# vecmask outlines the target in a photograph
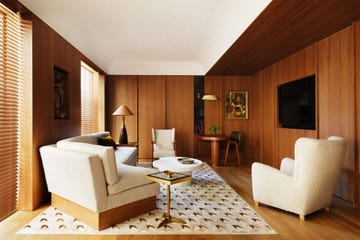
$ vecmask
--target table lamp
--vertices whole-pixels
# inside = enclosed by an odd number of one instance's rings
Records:
[[[135,115],[129,109],[126,105],[121,105],[121,106],[117,108],[113,114],[113,116],[122,116],[122,128],[120,129],[119,144],[128,144],[127,131],[126,132],[125,120],[125,116]]]

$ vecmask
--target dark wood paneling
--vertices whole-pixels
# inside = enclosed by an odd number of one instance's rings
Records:
[[[21,191],[20,194],[22,201],[19,207],[20,209],[31,210],[37,207],[41,201],[50,197],[46,192],[46,186],[40,158],[38,148],[39,147],[52,141],[53,138],[52,133],[54,127],[53,110],[53,50],[52,31],[48,26],[44,24],[38,19],[34,17],[33,22],[33,152],[32,161],[29,161],[31,165],[29,169],[32,178],[26,181],[31,186],[29,191]],[[22,196],[24,194],[27,196]]]
[[[194,92],[194,78],[191,76],[166,76],[166,128],[176,128],[176,137],[177,155],[182,156],[193,156],[194,154],[193,144],[194,138]]]
[[[284,59],[262,70],[253,76],[254,84],[254,105],[261,109],[253,112],[256,114],[250,124],[257,126],[249,128],[252,144],[258,144],[256,148],[252,146],[251,150],[256,152],[250,153],[251,161],[260,161],[278,168],[283,157],[294,157],[294,142],[300,137],[326,138],[331,135],[340,135],[349,140],[349,147],[347,157],[345,161],[336,194],[353,202],[354,184],[359,181],[354,180],[356,165],[354,161],[355,122],[354,54],[354,34],[353,27],[349,27],[337,33]],[[277,123],[277,98],[276,94],[277,85],[309,75],[317,73],[318,111],[318,117],[317,130],[313,131],[280,128]]]
[[[225,92],[230,91],[247,91],[248,93],[249,107],[251,101],[253,97],[251,90],[251,84],[252,80],[251,77],[231,76],[222,76],[222,89],[223,87],[222,96],[222,103],[221,101],[223,123],[222,127],[224,135],[230,136],[232,131],[240,131],[242,134],[240,149],[241,160],[241,164],[249,165],[247,154],[248,156],[248,150],[250,147],[250,142],[248,141],[249,137],[249,131],[248,131],[252,117],[252,110],[250,107],[248,110],[248,119],[225,119]]]
[[[294,144],[297,138],[305,136],[317,138],[317,131],[312,131],[282,128],[278,126],[277,105],[277,84],[288,82],[308,75],[314,74],[316,70],[315,53],[315,46],[311,46],[299,52],[256,73],[252,78],[253,83],[249,89],[252,94],[249,98],[250,110],[249,126],[248,130],[249,140],[249,149],[247,155],[249,163],[256,161],[262,162],[278,168],[283,157],[294,157]]]
[[[355,203],[360,204],[360,94],[358,93],[360,86],[360,22],[356,22],[355,25],[355,74],[356,72],[355,79],[355,97],[356,95],[355,104],[356,105],[355,112],[355,126],[356,130],[355,151],[355,166],[354,189],[354,193]]]
[[[137,125],[138,118],[137,103],[138,96],[137,93],[137,76],[112,76],[108,76],[106,83],[106,114],[107,124],[106,128],[112,135],[116,142],[119,140],[120,130],[122,126],[122,118],[118,116],[113,116],[112,113],[121,105],[127,105],[129,109],[133,112],[134,116],[127,116],[125,120],[128,137],[129,142],[138,142]]]
[[[192,76],[117,76],[111,75],[107,77],[106,97],[107,95],[107,126],[116,140],[118,138],[121,125],[121,120],[112,116],[112,112],[121,104],[127,104],[133,112],[135,116],[126,117],[126,123],[129,141],[139,141],[139,159],[150,159],[152,155],[151,150],[151,128],[176,128],[176,137],[178,154],[184,156],[192,156],[196,155],[194,148],[193,114],[194,110],[193,95],[194,82]]]
[[[55,32],[53,32],[53,47],[54,57],[52,62],[53,66],[59,67],[61,69],[67,72],[67,78],[68,103],[68,114],[69,114],[67,119],[54,119],[53,138],[56,140],[80,134],[81,118],[81,98],[80,94],[81,90],[80,72],[81,68],[81,54],[72,46],[67,42],[59,35]],[[53,93],[53,89],[51,92]]]
[[[205,133],[209,133],[208,128],[212,125],[217,125],[222,126],[222,120],[223,122],[222,113],[222,108],[221,108],[223,100],[222,85],[222,77],[220,76],[207,76],[204,80],[204,94],[213,94],[218,97],[218,100],[214,101],[204,101],[205,124],[204,131],[205,129]],[[219,134],[222,133],[223,129],[221,128],[218,132]]]
[[[281,162],[282,158],[287,157],[294,158],[294,145],[296,140],[300,137],[307,137],[318,138],[318,130],[309,130],[293,129],[281,128],[278,123],[278,119],[277,112],[278,114],[277,103],[278,102],[277,95],[277,86],[281,84],[311,75],[316,74],[316,48],[315,44],[310,46],[278,62],[273,64],[274,74],[272,74],[272,80],[276,83],[274,88],[275,98],[275,104],[274,109],[275,115],[276,137],[276,156],[273,162],[274,166],[280,167]]]
[[[32,21],[33,47],[33,87],[32,91],[33,99],[33,140],[32,157],[29,161],[28,172],[27,186],[21,190],[19,198],[21,201],[19,204],[19,209],[26,210],[31,210],[35,208],[45,201],[49,199],[38,147],[48,144],[54,143],[60,139],[80,134],[80,126],[81,122],[80,115],[80,69],[81,53],[48,26],[35,16],[31,16]],[[67,83],[68,95],[68,109],[69,117],[61,120],[54,118],[54,65],[60,68],[68,73]]]
[[[204,79],[204,94],[212,94],[218,97],[218,101],[204,101],[204,133],[209,134],[208,128],[212,125],[218,125],[222,128],[218,132],[219,134],[223,132],[222,125],[223,120],[222,115],[222,110],[221,105],[223,100],[222,85],[222,76],[206,76]],[[201,159],[210,163],[210,141],[199,141],[195,135],[194,140],[195,156]]]
[[[354,36],[354,28],[351,26],[342,30],[323,40],[318,43],[318,59],[319,107],[319,138],[326,138],[332,135],[338,135],[346,138],[348,144],[346,157],[337,187],[336,193],[346,199],[354,201],[354,177],[355,165],[354,161],[355,155],[355,81]]]
[[[262,145],[260,137],[261,133],[262,123],[263,125],[263,119],[261,115],[262,111],[262,107],[263,103],[261,101],[261,95],[259,94],[261,90],[261,76],[260,71],[252,76],[252,82],[249,94],[252,97],[249,100],[249,120],[250,122],[248,131],[247,136],[248,149],[247,150],[246,160],[249,164],[256,161],[261,162],[262,158],[262,150],[260,149]]]
[[[151,128],[166,128],[166,97],[165,93],[166,87],[166,76],[139,76],[138,79],[138,128],[139,152],[139,158],[152,158],[151,135]]]
[[[345,1],[339,0],[295,0],[274,0],[268,6],[208,72],[207,75],[251,75],[260,70],[310,45],[316,41],[332,34],[347,26],[351,25],[352,21],[360,19],[360,4],[358,0],[349,0]]]
[[[275,127],[276,123],[275,100],[275,82],[273,79],[274,71],[276,75],[276,69],[272,68],[268,68],[260,71],[259,79],[258,83],[260,84],[259,90],[260,91],[256,93],[260,103],[260,115],[258,118],[260,119],[259,126],[259,137],[258,135],[260,145],[258,146],[258,150],[260,150],[259,159],[256,160],[260,162],[266,163],[274,167],[277,165],[276,152],[276,134]]]

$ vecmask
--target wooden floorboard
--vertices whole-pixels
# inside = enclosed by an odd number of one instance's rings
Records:
[[[20,239],[31,240],[38,239],[42,240],[53,239],[64,239],[95,240],[103,239],[152,240],[164,239],[179,240],[197,239],[200,240],[231,240],[236,239],[251,240],[255,239],[264,240],[293,239],[291,240],[314,239],[335,240],[339,239],[356,240],[360,240],[360,209],[354,207],[350,204],[344,201],[335,198],[330,212],[323,210],[307,216],[307,221],[300,221],[297,215],[263,205],[255,206],[252,200],[251,179],[250,169],[247,167],[240,167],[228,166],[226,167],[218,167],[216,170],[221,177],[255,210],[279,233],[275,235],[131,235],[112,236],[106,235],[105,236],[97,235],[15,235],[16,232],[32,219],[48,207],[48,205],[43,206],[34,211],[19,211],[0,223],[0,239]]]

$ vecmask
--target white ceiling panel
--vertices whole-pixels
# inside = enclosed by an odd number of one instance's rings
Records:
[[[270,0],[18,0],[23,4],[106,72],[109,74],[134,75],[204,75],[270,2]]]

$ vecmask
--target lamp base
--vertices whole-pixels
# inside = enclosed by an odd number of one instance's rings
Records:
[[[128,141],[127,132],[125,127],[122,127],[120,131],[119,144],[128,144]]]

